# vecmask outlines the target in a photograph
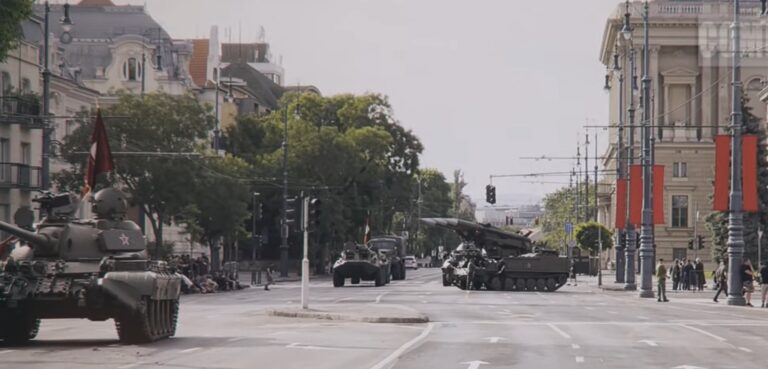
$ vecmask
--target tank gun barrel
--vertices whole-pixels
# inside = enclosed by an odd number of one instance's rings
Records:
[[[0,221],[0,231],[4,231],[32,244],[34,246],[44,247],[48,248],[53,246],[53,242],[47,236],[29,231],[8,223]]]

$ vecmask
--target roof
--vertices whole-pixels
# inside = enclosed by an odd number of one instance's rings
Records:
[[[226,81],[229,76],[242,79],[248,87],[254,93],[253,97],[260,101],[267,108],[274,110],[278,108],[278,101],[285,92],[283,88],[275,83],[258,71],[246,63],[233,63],[222,69],[221,76],[222,81]]]
[[[197,39],[192,41],[192,45],[193,49],[191,57],[189,70],[193,81],[197,86],[205,86],[207,79],[208,59],[209,45],[210,43],[208,39]]]

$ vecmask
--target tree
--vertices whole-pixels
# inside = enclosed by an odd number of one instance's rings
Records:
[[[544,236],[544,242],[554,247],[560,247],[564,245],[567,240],[567,235],[565,229],[566,223],[574,223],[577,214],[576,209],[576,197],[577,195],[575,187],[565,187],[545,196],[544,201],[544,213],[541,218],[540,222]],[[580,185],[582,189],[581,194],[583,197],[585,190],[589,194],[588,201],[589,204],[594,204],[594,186]],[[582,208],[582,214],[584,213]]]
[[[19,40],[20,32],[20,25],[22,21],[28,18],[32,15],[32,9],[34,0],[3,0],[0,4],[0,63],[6,59],[8,52],[16,47]]]
[[[758,136],[757,164],[758,168],[758,205],[759,211],[755,213],[743,213],[744,229],[744,240],[745,244],[744,257],[753,260],[757,260],[757,226],[762,225],[763,231],[768,223],[768,150],[765,145],[766,139],[766,131],[762,121],[751,112],[746,95],[743,95],[742,103],[743,129],[743,134],[754,134]],[[706,217],[706,227],[710,232],[713,246],[711,252],[714,260],[718,261],[726,256],[728,233],[728,212],[713,212]],[[767,240],[765,234],[761,242],[764,246]]]
[[[468,195],[464,194],[463,191],[468,184],[465,182],[462,170],[458,169],[453,172],[453,182],[451,185],[451,199],[453,203],[451,214],[453,217],[465,220],[472,221],[476,220],[475,214],[476,206]]]
[[[582,223],[576,226],[574,236],[580,248],[588,250],[591,252],[597,253],[600,248],[600,240],[602,240],[602,247],[604,250],[613,248],[613,243],[612,234],[610,230],[601,224],[596,222],[588,222],[586,223]]]
[[[451,187],[446,180],[445,176],[437,170],[429,168],[420,170],[419,176],[420,194],[419,210],[417,213],[423,218],[444,217],[448,216],[453,206],[453,202],[450,195],[451,191]],[[448,233],[445,229],[433,227],[427,227],[417,224],[418,234],[415,241],[412,245],[411,253],[418,254],[430,254],[433,250],[437,250],[439,246],[444,246],[446,237]],[[415,219],[416,223],[420,220]]]
[[[117,183],[131,195],[132,204],[141,207],[150,222],[157,245],[163,245],[162,227],[184,211],[194,200],[196,180],[209,169],[205,161],[184,155],[203,151],[200,142],[208,140],[208,134],[215,124],[210,107],[202,107],[192,95],[174,96],[160,93],[141,96],[120,93],[118,103],[103,110],[112,151],[143,152],[139,155],[115,155],[115,169],[106,180],[113,184]],[[83,185],[85,158],[81,153],[88,151],[93,123],[88,114],[80,120],[80,125],[66,140],[62,148],[65,160],[71,164],[71,168],[56,175],[54,179],[62,190],[79,191]],[[160,153],[183,154],[179,156],[168,156]]]

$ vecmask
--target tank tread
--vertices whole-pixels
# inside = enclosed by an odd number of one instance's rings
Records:
[[[179,304],[178,300],[156,300],[145,298],[142,302],[141,307],[136,311],[130,312],[115,318],[115,322],[118,335],[121,342],[129,344],[136,344],[147,343],[175,335],[178,319]]]
[[[40,321],[41,320],[24,311],[0,311],[0,339],[7,345],[22,345],[27,343],[36,337],[39,331]]]

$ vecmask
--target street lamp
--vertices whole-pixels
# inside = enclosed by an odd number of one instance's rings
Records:
[[[741,79],[740,28],[740,0],[734,0],[734,9],[732,29],[732,42],[734,49],[732,72],[732,100],[731,127],[731,186],[729,210],[727,250],[728,256],[728,286],[729,292],[727,300],[728,305],[744,306],[747,302],[741,293],[743,288],[741,274],[738,272],[742,266],[744,250],[742,203],[743,199],[742,189],[741,132],[743,123],[742,119],[741,92],[742,86]]]
[[[635,60],[636,55],[632,39],[633,30],[631,25],[629,7],[629,0],[625,2],[626,10],[622,35],[628,44],[629,50],[629,75],[630,79],[629,83],[628,106],[627,110],[628,118],[628,137],[626,161],[628,170],[634,164],[635,122],[635,94],[637,89],[636,78],[636,69]],[[630,217],[630,207],[626,205],[625,218],[625,240],[626,244],[625,253],[625,281],[624,290],[636,291],[635,274],[636,235],[634,225],[629,221]],[[632,194],[631,186],[627,186],[626,203],[629,204]]]
[[[282,277],[287,277],[288,273],[288,259],[289,247],[288,243],[289,227],[287,220],[288,200],[288,119],[290,103],[292,101],[286,101],[285,111],[283,119],[284,127],[284,139],[282,144],[283,154],[283,201],[281,215],[281,224],[280,269],[280,273]],[[301,91],[300,90],[297,99],[300,98]],[[296,113],[298,116],[298,105],[297,107]]]
[[[651,193],[652,189],[652,166],[651,123],[650,90],[651,80],[649,73],[650,52],[649,47],[649,2],[645,0],[643,17],[644,29],[643,69],[642,84],[643,92],[642,96],[643,112],[642,133],[643,137],[642,152],[643,178],[643,203],[641,229],[640,257],[641,261],[641,290],[639,296],[643,298],[651,298],[655,296],[652,287],[652,280],[654,264],[652,259],[653,255],[653,214]]]
[[[619,60],[620,55],[617,49],[614,55],[614,73],[618,74],[619,84],[618,94],[619,94],[617,115],[618,115],[617,143],[616,156],[616,172],[618,180],[625,180],[623,168],[623,158],[624,150],[623,146],[624,134],[624,112],[623,112],[625,88],[624,70],[622,70]],[[621,229],[617,229],[616,236],[616,272],[615,283],[625,283],[625,260],[626,256],[625,251],[625,242],[624,231]],[[616,213],[617,219],[625,215]]]

